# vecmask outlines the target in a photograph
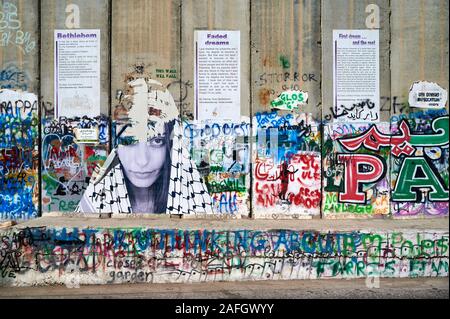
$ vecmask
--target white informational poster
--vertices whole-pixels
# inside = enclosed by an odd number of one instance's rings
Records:
[[[85,116],[94,117],[100,115],[100,30],[71,29],[69,30],[55,30],[54,35],[55,42],[54,45],[54,74],[55,78],[54,85],[54,96],[56,105],[55,110],[55,117],[81,117]]]
[[[333,30],[333,108],[335,121],[374,122],[380,122],[379,66],[379,30]]]
[[[216,120],[214,119],[240,121],[240,31],[223,31],[213,30],[211,31],[195,31],[194,50],[195,50],[194,83],[194,98],[195,118],[198,120]]]

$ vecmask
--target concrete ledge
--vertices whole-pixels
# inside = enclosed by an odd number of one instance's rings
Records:
[[[411,220],[206,220],[177,219],[159,216],[154,218],[138,219],[99,219],[75,217],[45,217],[28,221],[0,231],[0,286],[60,285],[75,286],[90,284],[163,283],[184,283],[230,281],[317,279],[352,279],[370,277],[406,278],[427,277],[448,277],[449,245],[449,218]]]
[[[346,219],[321,219],[275,220],[251,219],[194,219],[172,218],[166,215],[155,215],[155,216],[144,218],[117,218],[105,219],[81,217],[76,216],[72,217],[51,216],[38,218],[18,224],[12,227],[19,229],[26,227],[67,227],[90,228],[134,228],[138,227],[166,229],[170,228],[185,229],[250,230],[267,230],[276,229],[299,230],[336,231],[351,231],[374,230],[378,231],[387,230],[391,231],[396,230],[432,230],[449,231],[449,217],[435,218],[413,219],[354,219],[350,220]]]

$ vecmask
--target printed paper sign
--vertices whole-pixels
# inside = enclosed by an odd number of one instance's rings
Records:
[[[445,107],[447,100],[447,91],[441,87],[436,83],[423,81],[423,82],[416,81],[418,82],[414,82],[410,89],[408,102],[411,107],[423,108],[434,109],[440,109]]]
[[[54,96],[56,105],[55,110],[55,116],[76,117],[80,117],[84,116],[93,117],[100,115],[100,30],[72,29],[68,30],[55,30],[54,35],[55,39],[54,54],[55,81]]]
[[[336,121],[373,122],[380,122],[379,72],[379,30],[333,30],[333,89],[334,117]]]
[[[207,120],[216,119],[240,121],[240,31],[214,31],[195,31],[195,65],[194,69],[195,79],[195,116],[197,120]]]
[[[78,128],[74,129],[76,141],[76,143],[98,143],[99,141],[99,132],[98,128]]]

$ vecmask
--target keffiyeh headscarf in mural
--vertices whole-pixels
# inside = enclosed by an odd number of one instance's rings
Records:
[[[165,212],[169,214],[204,214],[212,213],[211,198],[194,162],[190,158],[190,154],[182,142],[183,134],[182,125],[176,105],[169,91],[157,81],[141,78],[128,81],[128,88],[115,112],[114,130],[115,146],[102,167],[94,173],[88,186],[77,208],[77,212],[92,213],[134,213],[127,183],[126,173],[118,155],[118,148],[123,147],[126,152],[126,146],[138,143],[148,143],[156,138],[165,137],[170,141],[170,157],[165,164],[165,168],[158,179],[165,179],[161,185],[167,183],[166,187],[156,185],[159,197],[164,198]],[[161,213],[164,211],[149,211],[145,213]]]

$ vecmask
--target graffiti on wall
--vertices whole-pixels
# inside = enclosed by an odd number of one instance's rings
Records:
[[[439,216],[448,215],[449,211],[449,115],[436,117],[431,120],[427,119],[403,120],[392,124],[392,141],[396,141],[396,136],[404,136],[406,146],[402,148],[396,145],[392,145],[392,172],[391,176],[392,198],[391,210],[394,217],[411,216]]]
[[[249,212],[249,194],[250,180],[249,176],[250,170],[249,164],[250,160],[249,137],[251,132],[249,119],[243,118],[242,123],[215,122],[203,123],[199,121],[185,121],[183,131],[183,140],[186,144],[186,148],[190,151],[191,158],[196,164],[200,174],[205,181],[208,191],[212,198],[213,212],[217,214],[229,214],[238,217],[242,215],[248,216]]]
[[[4,47],[13,46],[17,48],[25,54],[30,54],[35,50],[36,46],[36,42],[31,33],[23,30],[22,23],[18,15],[18,10],[17,6],[13,3],[9,2],[0,3],[0,47]]]
[[[284,217],[298,218],[306,216],[320,215],[321,181],[320,142],[320,126],[312,118],[311,114],[304,113],[298,114],[292,113],[282,114],[275,111],[262,113],[257,113],[254,119],[255,127],[253,131],[255,138],[253,157],[253,198],[254,216],[275,218]]]
[[[447,110],[440,107],[447,101],[444,88],[437,93],[414,90],[417,100],[439,99],[439,108],[432,109],[401,103],[398,97],[381,99],[381,109],[387,112],[390,102],[394,112],[390,122],[370,123],[345,123],[342,118],[359,119],[374,106],[368,100],[332,116],[339,123],[322,123],[304,110],[309,95],[298,87],[286,87],[300,75],[296,74],[274,75],[266,82],[283,84],[283,91],[272,100],[273,92],[261,91],[260,105],[272,111],[254,113],[252,120],[242,115],[240,122],[208,121],[194,121],[188,113],[188,95],[193,83],[178,80],[176,69],[156,69],[157,77],[171,81],[164,85],[151,79],[144,64],[134,65],[134,72],[125,75],[124,86],[118,92],[111,123],[105,116],[94,118],[52,118],[53,106],[51,102],[37,101],[36,97],[10,88],[26,89],[30,77],[13,64],[6,64],[0,72],[0,84],[2,88],[0,151],[2,185],[0,211],[2,220],[16,220],[36,217],[39,203],[37,173],[39,161],[42,169],[41,182],[42,188],[41,207],[43,212],[123,213],[210,214],[235,217],[250,216],[257,218],[309,218],[321,215],[326,218],[448,216],[449,182],[449,131]],[[77,138],[77,129],[97,128],[95,142],[80,142]],[[37,109],[40,104],[42,113],[42,143],[39,151],[37,140]],[[6,4],[2,8],[9,7],[9,21],[15,20],[13,7]],[[112,149],[110,153],[108,132],[110,122],[112,131]],[[315,81],[313,76],[301,76],[302,82]],[[282,65],[290,63],[284,57],[278,62]],[[259,83],[262,91],[266,83]]]
[[[361,145],[350,152],[347,141],[355,136],[359,136],[363,133],[369,131],[370,127],[389,135],[390,129],[389,123],[382,123],[371,126],[370,124],[356,124],[340,123],[338,124],[330,124],[324,127],[323,162],[323,186],[324,184],[322,203],[324,216],[329,218],[338,217],[350,217],[385,216],[389,214],[390,195],[389,176],[389,149],[374,148],[366,149]]]
[[[324,188],[323,209],[326,216],[335,216],[345,212],[347,216],[370,216],[391,214],[395,217],[419,215],[448,215],[449,185],[448,170],[449,116],[442,116],[429,120],[401,120],[395,123],[386,123],[358,125],[348,124],[328,125],[324,145]]]
[[[37,96],[31,93],[6,89],[0,91],[0,176],[1,180],[0,185],[0,220],[23,220],[36,217],[38,213],[39,196],[38,195],[38,167],[39,163],[38,154],[38,129]]]
[[[4,66],[2,70],[0,70],[0,89],[16,89],[24,91],[28,90],[29,77],[27,73],[19,69],[15,64],[9,64]]]
[[[113,115],[112,131],[113,149],[103,165],[90,180],[76,211],[84,213],[104,213],[127,214],[143,213],[152,214],[201,214],[212,213],[212,200],[203,179],[183,142],[183,126],[174,100],[168,89],[160,83],[149,78],[142,67],[127,75],[125,81],[125,85],[118,99]]]
[[[174,97],[174,100],[177,106],[180,111],[180,116],[182,120],[193,120],[194,116],[191,110],[192,108],[192,104],[189,100],[189,97],[194,94],[192,93],[193,89],[193,83],[190,81],[175,80],[167,85],[167,89],[171,92]]]
[[[320,77],[313,73],[302,73],[297,71],[291,72],[286,70],[279,72],[264,72],[256,76],[255,85],[259,88],[257,96],[258,96],[260,105],[265,107],[270,106],[270,102],[278,97],[284,92],[289,90],[298,91],[302,87],[308,84],[314,85],[320,83]],[[270,58],[266,58],[262,61],[264,66],[270,66]],[[285,65],[290,62],[284,57],[279,57],[283,65]]]
[[[288,110],[290,111],[294,109],[299,109],[301,106],[306,104],[308,99],[308,93],[298,90],[289,90],[280,94],[279,97],[272,101],[271,102],[271,106],[272,110]]]
[[[106,159],[108,152],[108,119],[104,116],[94,118],[69,118],[61,117],[57,119],[47,118],[43,120],[42,127],[42,162],[41,166],[42,170],[42,208],[43,212],[51,212],[55,211],[64,212],[74,212],[81,198],[82,194],[86,189],[91,177],[96,169],[102,165]],[[98,132],[98,139],[96,143],[79,143],[76,134],[76,129],[96,129]]]
[[[43,282],[64,283],[75,278],[79,284],[121,283],[142,282],[152,283],[165,282],[189,282],[237,280],[352,278],[375,276],[392,277],[448,276],[448,232],[433,231],[349,232],[328,232],[285,230],[259,231],[253,230],[190,230],[139,228],[131,229],[103,229],[49,228],[34,228],[16,229],[1,233],[0,253],[0,282],[4,285],[30,285],[30,277],[35,285]]]

